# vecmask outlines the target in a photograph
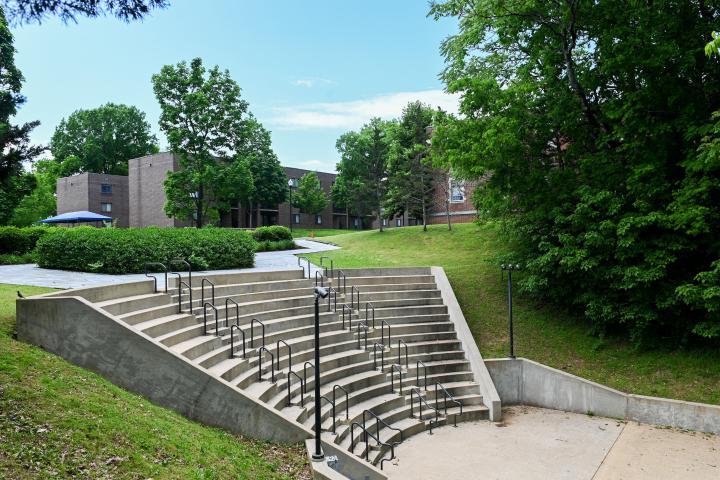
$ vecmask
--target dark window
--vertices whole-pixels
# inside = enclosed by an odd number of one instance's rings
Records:
[[[101,184],[101,193],[104,194],[112,194],[112,185],[108,184]]]
[[[110,203],[101,203],[101,211],[104,213],[111,213],[112,211],[112,204]]]
[[[396,226],[398,227],[402,227],[403,225],[403,219],[401,218],[397,218],[396,221]]]
[[[322,224],[322,216],[320,215],[316,215],[315,223],[319,225]]]
[[[293,223],[295,224],[299,224],[300,222],[300,214],[293,214]]]

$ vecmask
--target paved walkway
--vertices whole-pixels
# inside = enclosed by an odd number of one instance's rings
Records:
[[[72,288],[78,288],[121,283],[145,279],[144,274],[134,274],[118,275],[65,271],[40,268],[32,263],[23,265],[8,265],[0,266],[0,283],[49,287],[65,289]],[[307,240],[295,240],[296,244],[303,248],[292,250],[257,253],[255,259],[255,267],[243,269],[224,270],[201,273],[225,273],[251,271],[264,271],[298,269],[297,255],[327,251],[338,249],[339,247],[319,242]],[[159,275],[158,288],[164,288],[164,276]],[[311,274],[318,268],[311,264]]]
[[[509,407],[503,411],[503,423],[479,422],[461,424],[457,428],[443,427],[436,430],[434,435],[422,434],[411,437],[398,448],[398,460],[384,468],[390,480],[424,480],[448,478],[495,480],[545,480],[720,480],[720,437],[712,435],[624,422],[610,419],[529,407]]]

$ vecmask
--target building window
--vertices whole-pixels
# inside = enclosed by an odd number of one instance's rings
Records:
[[[396,219],[396,226],[398,227],[402,227],[403,225],[403,221],[402,217]]]
[[[361,220],[359,218],[355,218],[353,222],[354,227],[357,228],[361,228]]]
[[[290,178],[289,181],[289,185],[293,188],[297,188],[299,185],[299,180],[296,178]]]
[[[320,215],[316,215],[315,219],[315,223],[318,225],[321,225],[322,223],[322,216]]]
[[[299,224],[300,222],[300,214],[293,214],[293,223],[295,224]]]
[[[101,193],[104,194],[112,194],[112,185],[110,184],[101,184]]]
[[[382,220],[382,224],[383,226],[387,226],[388,224],[388,219],[384,218]]]
[[[101,211],[104,213],[111,213],[112,211],[112,204],[110,203],[101,203]]]
[[[457,180],[450,178],[450,202],[455,203],[460,203],[465,201],[465,182],[461,180]]]

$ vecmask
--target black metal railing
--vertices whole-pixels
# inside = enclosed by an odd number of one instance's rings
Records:
[[[383,344],[387,345],[391,345],[391,332],[390,325],[387,321],[383,320],[381,320],[381,340]],[[385,327],[387,327],[387,341],[386,343],[385,336]]]
[[[203,323],[204,335],[208,335],[207,324],[207,308],[211,307],[214,313],[215,327],[215,335],[220,336],[219,332],[218,315],[218,310],[214,305],[209,302],[205,302],[203,305]]]
[[[383,458],[380,462],[380,467],[383,471],[383,466],[385,461],[389,461],[395,458],[394,445],[387,443],[381,441],[378,436],[376,436],[369,431],[361,424],[357,422],[353,422],[351,425],[351,453],[354,453],[355,441],[354,429],[357,427],[364,433],[365,451],[365,460],[369,462],[369,453],[370,449],[368,439],[369,437],[375,440],[378,446],[383,446],[389,448],[391,454],[390,458]]]
[[[180,258],[175,258],[168,261],[168,267],[171,268],[176,264],[180,263],[184,264],[187,268],[188,276],[188,283],[192,288],[192,269],[190,264],[187,260]],[[177,274],[179,272],[170,272],[173,273]]]
[[[311,263],[308,257],[299,257],[301,256],[297,257],[298,261],[298,266],[303,269],[303,278],[305,278],[305,268],[301,263],[302,260],[305,260],[307,265],[307,279],[311,279]]]
[[[345,388],[338,384],[334,384],[336,385],[333,385],[333,402],[336,402],[336,390],[339,389],[345,394],[345,400],[346,420],[350,419],[349,418],[349,396],[348,392]]]
[[[362,415],[363,427],[366,427],[366,415],[373,417],[376,421],[376,434],[379,439],[380,435],[380,423],[389,430],[398,431],[400,438],[400,442],[393,442],[394,445],[399,445],[403,440],[403,433],[401,429],[396,427],[393,427],[386,422],[371,410],[369,409],[365,409]]]
[[[345,326],[345,315],[346,309],[349,313],[348,315],[349,323],[349,331],[353,330],[352,329],[352,316],[353,312],[351,308],[345,303],[343,303],[342,306],[342,327],[344,330]]]
[[[332,311],[336,311],[337,309],[337,292],[332,286],[328,286],[327,289],[328,293],[327,300],[327,308],[328,312],[332,310]],[[331,310],[331,299],[333,303],[333,307]]]
[[[378,347],[380,348],[381,356],[381,367],[380,371],[384,371],[384,361],[385,363],[384,357],[385,345],[381,343],[375,342],[373,345],[373,368],[377,370],[377,353]]]
[[[203,278],[201,282],[201,304],[205,305],[205,284],[209,284],[211,288],[211,294],[212,300],[211,302],[214,306],[215,302],[215,283],[206,278]]]
[[[351,287],[351,307],[355,309],[355,303],[354,299],[357,298],[357,308],[358,314],[360,311],[360,292],[359,288],[353,285]]]
[[[270,355],[271,363],[270,361],[271,367],[271,379],[272,383],[276,383],[275,374],[275,368],[274,357],[273,353],[264,346],[262,346],[257,350],[258,354],[258,380],[262,380],[262,357],[263,351]]]
[[[236,330],[240,332],[242,340],[242,358],[246,358],[246,340],[245,333],[238,324],[233,324],[230,328],[230,343],[231,347],[230,352],[230,358],[234,358],[235,354],[235,332]]]
[[[459,406],[459,415],[463,416],[462,415],[463,411],[463,406],[462,402],[454,398],[441,383],[437,382],[435,384],[435,406],[439,411],[439,407],[438,394],[440,389],[443,393],[444,403],[444,415],[447,416],[447,404],[448,400],[458,406]],[[458,413],[453,416],[454,423],[453,427],[457,427],[457,419]]]
[[[282,340],[278,340],[276,344],[276,351],[277,359],[276,357],[278,371],[280,371],[280,345],[281,343],[285,345],[288,351],[288,366],[289,370],[292,370],[292,349],[290,345],[286,341]]]
[[[419,360],[416,363],[416,386],[420,387],[420,381],[419,383],[420,375],[420,366],[423,366],[424,380],[423,388],[427,388],[427,367],[424,363],[423,361]]]
[[[337,285],[338,289],[340,286],[340,281],[342,278],[342,284],[343,294],[346,294],[346,288],[347,278],[345,274],[342,270],[338,270],[336,275]]]
[[[370,302],[366,302],[365,309],[365,322],[366,324],[370,324],[370,322],[368,322],[368,308],[369,306],[372,310],[372,320],[371,325],[372,323],[372,328],[375,328],[375,309],[374,305]]]
[[[401,366],[397,364],[393,364],[390,371],[391,377],[391,392],[394,392],[394,374],[396,370],[398,372],[399,382],[399,394],[402,395],[403,393],[403,384],[402,380],[403,374]]]
[[[368,334],[368,327],[365,323],[361,322],[360,321],[357,325],[357,337],[358,349],[360,349],[361,338],[361,334],[360,333],[362,329],[364,332],[364,349],[367,350]]]
[[[435,408],[430,405],[422,396],[422,394],[419,388],[413,388],[411,391],[411,408],[410,417],[415,419],[414,412],[414,399],[416,395],[418,400],[418,405],[419,415],[418,417],[420,421],[424,421],[423,414],[423,405],[427,407],[430,410],[435,412],[435,424],[439,423],[439,411]],[[429,424],[430,428],[430,434],[432,434],[433,423],[431,419]]]
[[[235,320],[236,325],[239,325],[239,304],[231,298],[227,298],[225,302],[225,310],[226,328],[229,327],[229,303],[230,303],[234,304],[236,313],[236,322]]]
[[[335,434],[336,432],[336,405],[334,400],[330,399],[323,395],[319,397],[321,398],[319,399],[324,400],[331,405],[332,411],[332,433]]]
[[[306,361],[303,366],[303,379],[304,383],[303,384],[305,392],[306,394],[307,392],[307,367],[310,366],[314,371],[315,367],[314,365],[311,361]]]
[[[323,273],[319,270],[315,270],[315,286],[318,286],[319,283],[321,287],[324,287],[324,277]]]
[[[164,273],[165,283],[164,290],[166,294],[168,291],[168,269],[163,263],[157,262],[150,262],[144,264],[144,270],[145,276],[154,280],[154,292],[158,294],[157,281],[157,277],[150,274],[149,267],[156,266],[161,266]]]
[[[291,370],[288,372],[287,383],[288,401],[287,406],[292,406],[291,397],[291,376],[295,376],[300,382],[300,391],[301,399],[300,406],[303,407],[304,405],[304,382],[302,378],[294,371]]]
[[[265,327],[264,323],[257,319],[253,318],[251,321],[250,336],[250,344],[251,348],[254,348],[254,327],[255,323],[258,323],[262,328],[262,343],[261,347],[265,347]]]
[[[188,289],[189,295],[189,313],[193,314],[192,299],[192,289],[189,284],[182,280],[178,280],[178,313],[182,313],[182,289],[183,285]]]
[[[406,369],[409,369],[408,358],[408,347],[407,343],[403,340],[402,339],[398,339],[398,364],[401,364],[401,345],[404,346],[405,350],[405,365]]]
[[[321,256],[319,262],[320,260],[320,267],[324,267],[325,275],[327,277],[332,278],[332,277],[334,273],[334,264],[332,258],[325,256]],[[330,275],[328,275],[328,271],[327,267],[323,264],[324,259],[328,259],[330,262]]]

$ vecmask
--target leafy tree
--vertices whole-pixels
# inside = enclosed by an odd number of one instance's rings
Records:
[[[701,297],[711,294],[716,261],[720,258],[720,231],[713,215],[718,199],[712,179],[714,166],[700,167],[710,154],[698,149],[713,128],[708,119],[720,106],[720,64],[703,53],[708,31],[719,31],[717,2],[599,2],[522,0],[518,2],[449,0],[432,4],[431,16],[458,18],[460,32],[444,41],[441,48],[447,60],[443,78],[449,90],[461,94],[460,118],[439,126],[432,144],[445,152],[453,169],[470,178],[484,179],[474,198],[481,212],[504,219],[528,270],[524,280],[525,290],[581,313],[592,322],[595,332],[627,332],[639,346],[669,338],[678,343],[720,335],[718,311]]]
[[[255,138],[259,125],[248,111],[248,103],[241,98],[240,89],[227,70],[221,71],[217,66],[207,70],[197,57],[189,63],[181,62],[176,65],[166,65],[152,79],[154,91],[161,107],[160,128],[166,133],[171,150],[179,156],[180,171],[169,173],[165,186],[167,201],[165,208],[167,214],[190,220],[195,215],[195,223],[198,228],[206,224],[205,220],[216,221],[219,217],[219,209],[226,207],[229,201],[248,197],[253,194],[250,189],[251,181],[243,181],[233,184],[230,180],[252,179],[249,158],[254,154]]]
[[[382,220],[382,203],[385,197],[387,185],[387,166],[390,147],[390,133],[393,123],[384,121],[378,118],[373,118],[369,123],[363,126],[359,132],[349,132],[341,136],[336,143],[336,147],[341,156],[341,162],[338,166],[339,175],[341,182],[355,210],[362,215],[376,214],[381,233],[383,231]]]
[[[9,19],[17,23],[30,23],[35,22],[40,23],[49,16],[56,16],[65,22],[76,22],[78,17],[95,17],[107,15],[112,15],[124,21],[140,20],[149,14],[152,9],[164,8],[169,4],[168,0],[2,0],[3,7],[7,10]]]
[[[393,137],[392,146],[389,153],[388,170],[388,190],[385,202],[386,215],[401,214],[407,211],[416,218],[423,218],[423,230],[427,232],[427,219],[428,211],[433,202],[434,184],[434,169],[428,153],[428,143],[430,136],[428,128],[432,123],[434,113],[433,109],[419,102],[411,102],[404,109],[397,126],[393,131]]]
[[[45,218],[55,215],[57,210],[56,201],[56,182],[58,177],[57,170],[58,170],[57,163],[52,160],[47,159],[37,161],[34,165],[34,188],[29,194],[23,197],[13,211],[8,224],[20,227],[28,226]]]
[[[247,202],[251,212],[251,223],[254,218],[255,226],[259,226],[259,210],[262,205],[276,205],[286,201],[288,197],[288,180],[284,170],[271,147],[270,133],[257,122],[253,131],[252,142],[248,142],[247,148],[249,156],[249,166],[254,182],[254,189]]]
[[[313,215],[317,215],[325,209],[328,203],[327,195],[322,188],[319,178],[315,172],[309,172],[300,178],[297,190],[293,196],[294,206],[299,208],[304,212]]]
[[[50,149],[56,161],[62,163],[66,161],[61,170],[64,175],[87,172],[109,174],[128,175],[128,160],[149,154],[158,152],[157,138],[150,133],[150,125],[145,119],[145,114],[135,107],[109,103],[98,108],[73,112],[67,119],[62,119],[51,138]]]
[[[5,224],[20,199],[33,188],[34,178],[23,171],[23,162],[30,161],[44,150],[42,147],[30,145],[29,136],[32,129],[39,125],[38,120],[20,125],[12,125],[11,119],[26,100],[20,92],[24,78],[14,62],[15,49],[13,45],[13,37],[10,31],[2,9],[0,7],[0,67],[0,125],[0,224]]]
[[[354,200],[351,197],[351,193],[348,180],[344,174],[345,168],[344,164],[341,160],[336,166],[338,174],[331,188],[330,196],[333,206],[345,210],[345,228],[350,230],[350,215]]]

